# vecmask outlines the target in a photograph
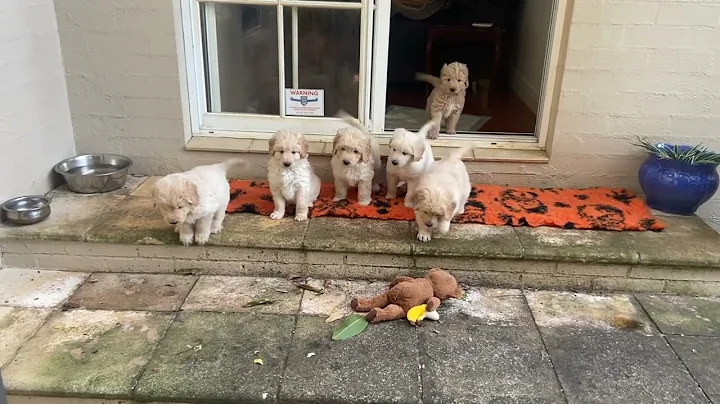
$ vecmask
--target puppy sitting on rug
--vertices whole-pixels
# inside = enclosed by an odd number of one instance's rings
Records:
[[[416,134],[401,127],[396,129],[389,143],[390,151],[386,168],[387,182],[387,198],[391,199],[397,197],[397,188],[403,182],[407,184],[407,190],[404,201],[406,207],[411,207],[418,178],[433,164],[434,159],[431,147],[426,138],[427,133],[434,123],[429,120]]]
[[[333,141],[333,155],[331,159],[331,166],[335,184],[335,194],[334,201],[347,199],[347,191],[349,187],[358,187],[358,204],[365,206],[371,204],[371,193],[380,189],[375,173],[381,169],[381,158],[378,143],[365,127],[356,119],[342,111],[337,114],[351,126],[338,129]]]
[[[199,245],[206,244],[211,234],[216,234],[221,231],[226,209],[230,199],[230,188],[226,175],[228,170],[234,166],[247,164],[243,159],[235,158],[219,164],[198,166],[187,172],[170,174],[158,180],[154,186],[152,193],[154,201],[154,207],[159,209],[164,219],[170,224],[176,226],[175,231],[179,233],[180,240],[185,246],[190,245],[194,242]]]
[[[434,123],[428,134],[428,138],[433,139],[437,138],[443,121],[446,121],[447,133],[455,136],[457,123],[464,108],[466,91],[469,85],[468,77],[469,73],[467,66],[464,63],[454,62],[452,63],[443,65],[439,78],[425,73],[416,73],[416,80],[423,81],[433,85],[433,89],[427,100],[426,106],[426,110]]]
[[[461,159],[467,148],[462,148],[455,151],[448,157],[434,163],[431,168],[421,176],[418,182],[412,202],[415,210],[415,218],[418,228],[417,240],[424,242],[431,240],[433,232],[443,235],[449,231],[452,218],[465,212],[465,205],[470,195],[472,188],[467,170]]]
[[[295,221],[304,221],[308,219],[308,212],[313,203],[319,196],[321,183],[319,177],[315,175],[308,159],[308,142],[302,134],[281,130],[273,135],[269,142],[269,149],[271,157],[268,164],[268,180],[275,207],[270,217],[276,220],[283,219],[287,202],[295,203],[296,207]]]

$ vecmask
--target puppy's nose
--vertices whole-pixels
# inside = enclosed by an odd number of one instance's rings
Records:
[[[179,222],[177,221],[170,221],[168,222],[172,225],[175,225]]]
[[[285,167],[289,167],[291,164],[292,163],[286,162],[283,163]]]
[[[392,164],[394,165],[398,165],[400,163],[396,160],[392,160]]]
[[[431,222],[427,222],[425,223],[426,227],[433,227],[433,223]]]
[[[455,92],[456,90],[456,88],[450,88],[451,93],[452,92]]]
[[[349,161],[345,160],[343,160],[344,165],[348,165],[351,163]]]

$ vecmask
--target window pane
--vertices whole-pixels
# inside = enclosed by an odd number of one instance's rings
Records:
[[[277,48],[277,8],[273,6],[260,6],[218,3],[214,5],[216,20],[217,44],[217,59],[221,107],[221,112],[249,113],[279,115],[279,99],[278,92],[279,82]],[[208,72],[207,76],[212,78],[212,73]]]
[[[360,10],[305,8],[299,7],[297,11],[298,29],[298,89],[324,89],[324,117],[334,117],[340,108],[354,116],[358,116],[358,80],[360,52]],[[285,55],[285,88],[293,88],[292,27],[292,7],[284,7]]]

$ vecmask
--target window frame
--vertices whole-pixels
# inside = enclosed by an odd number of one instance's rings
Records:
[[[196,137],[247,140],[267,140],[279,129],[303,130],[309,123],[318,129],[303,131],[323,141],[331,141],[335,131],[345,123],[335,118],[281,117],[285,114],[281,105],[281,116],[228,113],[217,113],[207,114],[206,88],[202,36],[199,8],[201,3],[216,3],[276,6],[323,7],[333,0],[314,1],[310,0],[179,0],[176,4],[176,15],[179,57],[183,91],[184,115],[187,121],[185,136],[186,144]],[[444,147],[470,146],[476,148],[541,151],[545,150],[554,129],[571,13],[568,0],[554,0],[549,37],[550,45],[546,53],[535,131],[532,135],[500,133],[460,134],[450,137],[444,136],[432,141],[433,145]],[[339,3],[344,4],[361,4],[361,45],[359,118],[379,140],[381,144],[386,144],[393,132],[381,129],[380,114],[384,114],[386,96],[389,24],[382,21],[390,16],[390,2],[378,0],[360,0],[356,3]],[[272,131],[263,123],[269,119],[273,120]],[[280,59],[285,59],[279,48]],[[283,27],[278,29],[279,33],[283,33]]]

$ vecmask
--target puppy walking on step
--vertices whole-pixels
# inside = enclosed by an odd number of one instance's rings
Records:
[[[434,123],[429,120],[417,133],[401,128],[396,129],[389,143],[390,151],[386,167],[387,183],[387,198],[391,199],[397,197],[397,188],[403,181],[408,186],[404,201],[405,206],[412,207],[412,201],[418,178],[434,164],[434,159],[431,147],[426,138],[427,133]]]
[[[294,203],[296,207],[295,221],[304,221],[308,219],[308,212],[313,203],[319,197],[321,181],[314,173],[308,158],[308,142],[302,134],[281,130],[273,135],[269,142],[269,149],[271,157],[268,164],[268,180],[275,207],[274,211],[270,214],[271,219],[277,220],[282,219],[285,213],[286,203]]]
[[[198,166],[186,172],[170,174],[158,180],[155,185],[153,191],[154,207],[159,209],[164,219],[170,224],[176,226],[175,231],[179,233],[181,242],[185,245],[190,245],[194,242],[199,245],[206,244],[211,234],[216,234],[221,231],[226,209],[230,199],[230,188],[226,175],[228,170],[237,165],[246,165],[245,161],[239,158],[235,158],[219,164]]]
[[[424,242],[431,240],[433,232],[443,235],[449,231],[452,219],[465,211],[465,205],[471,193],[471,186],[467,169],[461,159],[467,148],[462,148],[455,151],[448,157],[434,163],[431,168],[420,177],[415,192],[413,202],[416,222],[418,227],[417,240]]]
[[[433,139],[437,138],[443,121],[446,121],[447,134],[455,136],[457,123],[464,108],[465,102],[466,90],[469,85],[468,77],[469,73],[467,66],[464,63],[454,62],[452,63],[443,65],[439,78],[425,73],[416,73],[416,80],[424,81],[430,84],[434,87],[426,102],[426,110],[434,124],[428,133],[428,138]]]

